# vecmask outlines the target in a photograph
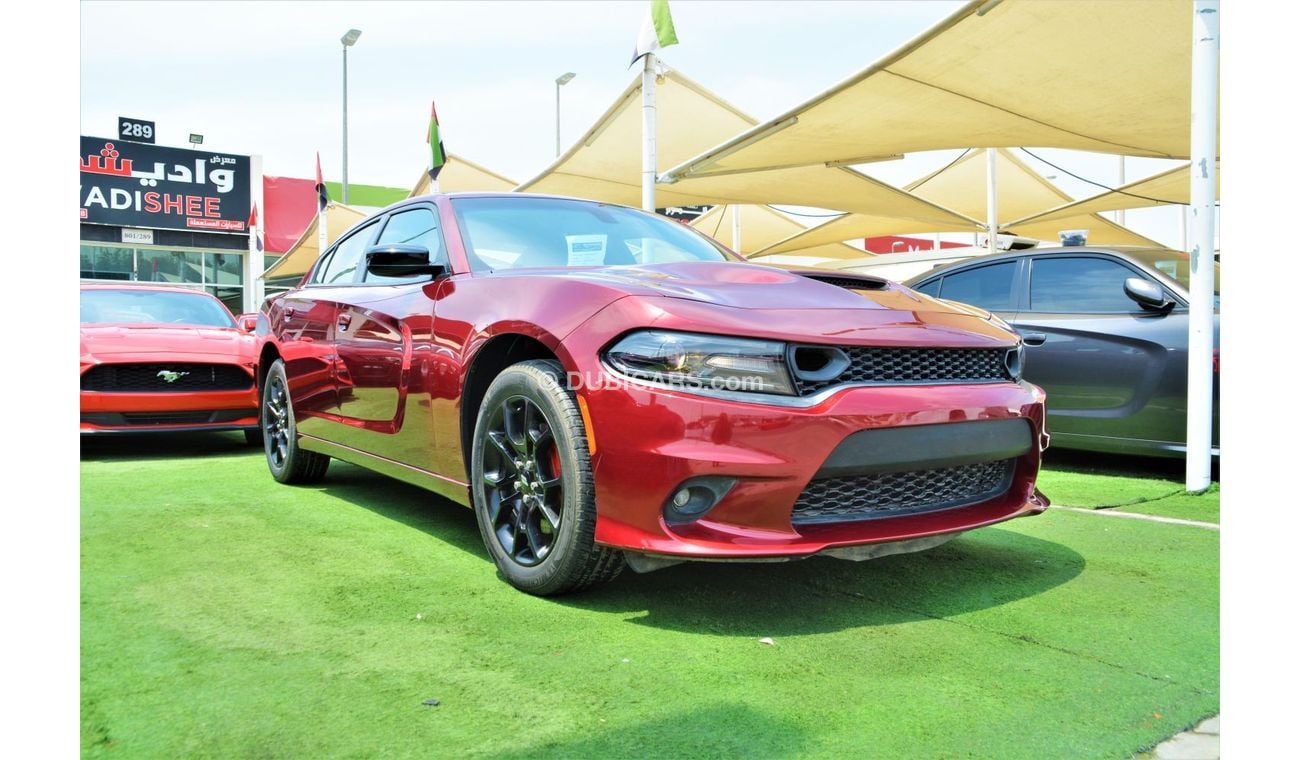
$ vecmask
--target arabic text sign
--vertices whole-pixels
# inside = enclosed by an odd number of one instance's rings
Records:
[[[81,136],[80,179],[81,220],[90,223],[152,228],[186,229],[225,232],[244,232],[250,210],[251,163],[249,157]]]

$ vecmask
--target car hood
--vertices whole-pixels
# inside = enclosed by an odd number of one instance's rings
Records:
[[[681,262],[664,264],[578,269],[573,268],[518,270],[512,274],[582,280],[606,286],[628,295],[673,297],[733,308],[763,310],[783,309],[806,310],[860,310],[905,309],[911,311],[953,311],[947,306],[890,281],[868,276],[826,271],[793,272],[775,268],[735,262]],[[827,278],[843,284],[820,281],[811,277]],[[861,284],[861,288],[849,289],[852,283]]]
[[[233,328],[172,325],[83,325],[80,330],[82,355],[102,356],[118,354],[132,354],[136,355],[161,354],[219,355],[229,357],[251,355],[254,337]]]

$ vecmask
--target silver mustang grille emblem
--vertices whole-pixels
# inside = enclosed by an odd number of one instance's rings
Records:
[[[156,376],[162,378],[169,384],[173,383],[180,378],[191,373],[182,371],[160,370]]]

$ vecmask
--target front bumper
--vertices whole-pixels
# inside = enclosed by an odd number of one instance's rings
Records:
[[[579,393],[588,410],[598,513],[596,542],[653,556],[687,559],[738,559],[793,558],[845,547],[903,542],[960,532],[1043,511],[1049,504],[1034,488],[1045,437],[1043,391],[1027,383],[858,387],[842,389],[812,407],[798,408],[710,398],[684,392],[638,385],[608,377],[610,386],[583,389]],[[825,477],[828,460],[845,439],[860,431],[1021,419],[1029,426],[1030,446],[1010,461],[1009,485],[997,495],[977,503],[919,512],[828,522],[800,523],[791,518],[796,502],[812,480]],[[669,524],[664,515],[665,505],[684,481],[707,476],[734,478],[736,483],[704,517],[689,523]],[[935,458],[908,455],[907,470],[950,464],[952,451]]]
[[[258,426],[258,392],[254,387],[243,390],[191,392],[140,393],[81,391],[80,396],[81,419],[80,430],[83,435],[107,433],[144,432],[210,431],[252,429]]]

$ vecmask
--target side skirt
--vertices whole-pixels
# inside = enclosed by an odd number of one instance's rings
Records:
[[[408,465],[345,446],[300,433],[299,444],[303,449],[324,454],[428,490],[466,507],[471,506],[468,484]]]

